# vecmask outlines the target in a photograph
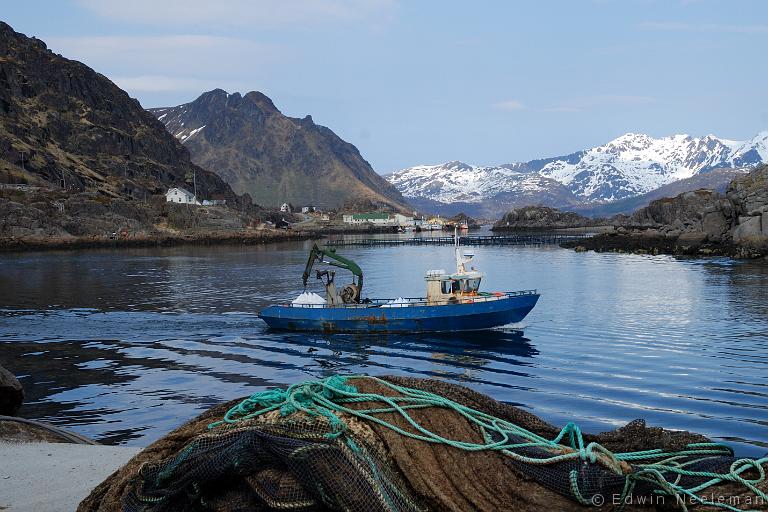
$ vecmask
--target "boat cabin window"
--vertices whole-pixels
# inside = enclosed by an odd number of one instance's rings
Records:
[[[476,279],[446,280],[441,282],[441,290],[443,294],[453,294],[461,292],[468,293],[477,292],[480,285],[480,278],[474,278]]]
[[[480,283],[481,279],[479,277],[474,279],[467,279],[461,281],[462,287],[462,291],[467,293],[476,292],[479,288]]]

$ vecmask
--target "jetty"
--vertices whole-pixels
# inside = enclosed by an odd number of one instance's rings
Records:
[[[464,246],[491,246],[516,245],[525,246],[559,244],[563,242],[586,239],[592,237],[593,233],[564,234],[548,233],[541,233],[537,234],[492,235],[478,236],[458,236],[458,244]],[[331,239],[326,241],[325,245],[332,247],[361,246],[424,245],[453,245],[455,241],[453,236],[439,236],[435,237],[381,238],[367,238],[363,239],[347,238]]]

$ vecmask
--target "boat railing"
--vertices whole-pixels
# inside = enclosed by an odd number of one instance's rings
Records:
[[[525,290],[461,296],[455,300],[429,301],[423,297],[409,297],[366,299],[362,303],[342,304],[332,306],[325,304],[285,304],[289,307],[300,308],[370,308],[379,307],[394,308],[420,306],[430,306],[451,305],[494,301],[506,298],[529,295],[537,295],[537,289],[530,290]]]

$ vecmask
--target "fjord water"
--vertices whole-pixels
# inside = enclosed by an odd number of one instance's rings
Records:
[[[106,443],[145,445],[214,404],[273,386],[339,373],[396,374],[447,379],[527,409],[557,425],[576,420],[586,431],[606,431],[639,417],[665,428],[693,430],[731,444],[740,455],[759,455],[768,451],[768,263],[715,259],[681,260],[670,257],[583,253],[552,247],[475,247],[476,265],[487,273],[483,286],[486,291],[537,288],[543,296],[523,324],[490,332],[397,336],[358,336],[269,332],[255,314],[263,307],[298,296],[309,242],[295,242],[262,247],[198,247],[15,254],[0,256],[0,360],[19,375],[28,395],[21,415],[65,426]],[[404,247],[350,247],[339,251],[364,267],[366,296],[390,297],[423,295],[425,269],[452,268],[451,247],[408,246]]]

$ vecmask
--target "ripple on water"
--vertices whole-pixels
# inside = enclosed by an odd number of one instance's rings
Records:
[[[23,414],[66,426],[106,442],[145,445],[213,404],[269,387],[337,373],[396,374],[449,379],[527,409],[558,425],[574,419],[589,431],[608,430],[639,417],[668,428],[693,430],[732,444],[742,454],[755,455],[765,453],[768,428],[768,267],[765,263],[586,253],[550,248],[483,247],[475,249],[477,265],[486,272],[485,289],[540,289],[541,302],[522,324],[489,332],[414,336],[368,336],[279,333],[267,331],[254,313],[269,303],[297,296],[308,245],[298,242],[273,248],[176,248],[104,252],[7,255],[0,259],[0,359],[20,375],[29,395]],[[367,291],[371,296],[420,295],[424,268],[451,268],[451,251],[441,247],[353,248],[344,253],[365,266]]]

